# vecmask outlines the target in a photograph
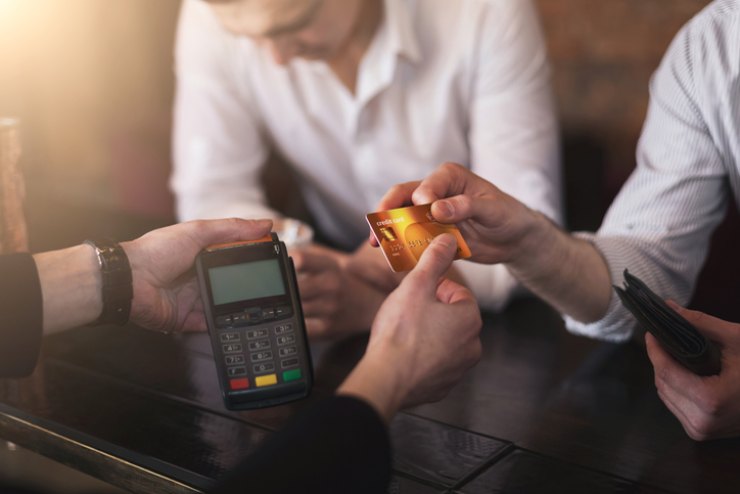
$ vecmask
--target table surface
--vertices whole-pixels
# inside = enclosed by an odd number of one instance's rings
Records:
[[[482,360],[444,400],[400,413],[389,427],[394,449],[394,477],[388,491],[404,493],[458,492],[468,494],[498,492],[678,493],[737,492],[740,488],[740,439],[698,443],[690,440],[656,396],[651,368],[641,346],[608,344],[568,335],[558,315],[539,301],[527,299],[516,302],[504,313],[484,316]],[[222,404],[207,334],[165,335],[130,327],[85,327],[46,338],[40,362],[31,378],[0,381],[0,436],[117,485],[138,492],[191,492],[205,489],[293,415],[331,393],[363,352],[365,338],[313,346],[316,386],[311,398],[287,405],[251,412],[229,412]]]

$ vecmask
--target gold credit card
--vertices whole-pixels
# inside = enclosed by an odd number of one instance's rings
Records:
[[[457,240],[457,251],[455,259],[463,259],[471,256],[471,252],[457,227],[451,224],[443,224],[434,220],[431,213],[431,204],[425,204],[371,213],[366,216],[369,224],[392,270],[396,272],[411,270],[415,266],[423,252],[431,242],[434,237],[443,233],[453,234]]]

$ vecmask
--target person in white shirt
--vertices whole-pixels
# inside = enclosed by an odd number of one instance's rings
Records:
[[[567,326],[573,332],[611,341],[624,341],[631,337],[636,323],[615,295],[612,285],[620,285],[624,268],[642,279],[699,330],[722,347],[722,370],[718,376],[697,377],[673,360],[650,334],[646,335],[647,352],[655,370],[655,381],[659,396],[683,426],[688,435],[697,440],[740,436],[740,325],[680,307],[689,300],[709,248],[711,234],[724,217],[727,207],[740,207],[740,50],[740,0],[715,0],[685,26],[675,38],[651,82],[649,110],[637,151],[637,166],[609,210],[598,232],[570,235],[556,227],[549,220],[460,166],[445,164],[421,183],[410,182],[393,188],[379,204],[387,209],[412,200],[415,204],[433,202],[432,213],[438,221],[458,223],[478,263],[504,263],[523,284],[565,314]]]
[[[553,107],[545,45],[532,0],[184,0],[176,46],[177,86],[172,184],[180,220],[223,217],[279,217],[266,204],[259,178],[271,148],[284,157],[296,172],[307,204],[323,235],[351,254],[315,246],[294,253],[309,332],[314,336],[341,334],[349,330],[367,328],[384,297],[398,283],[380,254],[364,245],[366,218],[391,184],[424,177],[441,161],[454,159],[558,223],[561,219],[560,177],[557,126]],[[517,289],[517,283],[504,266],[484,266],[458,261],[454,276],[472,289],[483,308],[501,309]],[[362,277],[364,271],[383,280]]]

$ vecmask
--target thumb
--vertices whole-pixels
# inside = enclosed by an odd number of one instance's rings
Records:
[[[737,341],[740,336],[740,325],[727,321],[718,318],[702,312],[688,309],[679,306],[674,302],[669,304],[690,323],[708,338],[714,341],[725,345],[733,340]]]
[[[473,218],[480,217],[482,212],[479,210],[486,204],[481,204],[482,201],[473,201],[469,195],[458,195],[435,201],[432,205],[431,210],[433,217],[437,220],[444,223],[458,223]]]
[[[212,244],[241,241],[252,240],[262,237],[268,234],[272,226],[272,220],[247,220],[236,218],[227,218],[229,219],[211,220],[200,220],[183,224],[191,228],[191,235],[202,248]]]
[[[457,242],[454,236],[448,233],[444,233],[434,238],[428,247],[424,250],[418,263],[406,279],[413,283],[420,285],[419,289],[424,291],[429,294],[435,294],[438,281],[446,272],[449,269],[457,250]]]

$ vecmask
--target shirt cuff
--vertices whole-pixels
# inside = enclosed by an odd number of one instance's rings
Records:
[[[564,316],[566,327],[572,333],[610,342],[624,342],[630,338],[635,328],[636,324],[633,316],[622,304],[612,288],[612,294],[606,314],[602,319],[592,323],[582,323],[566,315]],[[635,255],[634,251],[627,246],[617,238],[601,236],[593,233],[578,232],[575,236],[589,242],[599,250],[607,263],[610,273],[610,282],[613,286],[616,280],[622,279],[624,269],[629,267],[632,271],[640,271],[645,260]]]

